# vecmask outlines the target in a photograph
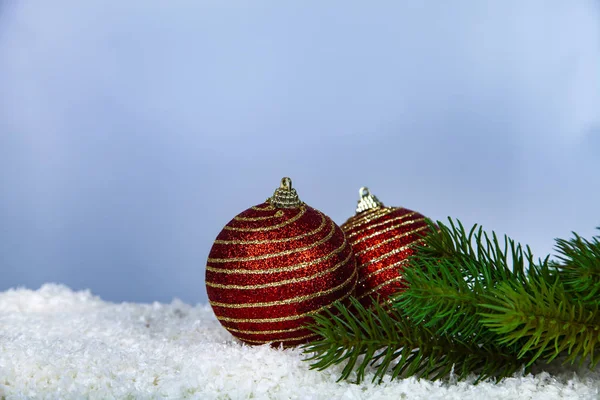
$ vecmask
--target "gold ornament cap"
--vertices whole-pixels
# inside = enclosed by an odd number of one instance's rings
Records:
[[[383,203],[379,200],[376,196],[372,195],[367,187],[361,187],[359,190],[359,194],[360,198],[358,202],[356,210],[356,214],[372,209],[378,208],[380,207],[384,207]]]
[[[267,200],[272,206],[279,208],[295,208],[300,206],[303,204],[294,188],[292,188],[292,180],[288,177],[284,177],[281,181],[280,187],[276,189],[272,197]]]

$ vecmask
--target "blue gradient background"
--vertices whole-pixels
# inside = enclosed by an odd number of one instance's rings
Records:
[[[387,204],[408,206],[438,220],[452,216],[528,243],[540,257],[553,250],[553,238],[569,236],[572,230],[590,237],[600,223],[600,9],[599,1],[379,1],[284,2],[274,1],[28,1],[6,0],[0,3],[0,290],[18,286],[37,288],[45,282],[61,282],[75,289],[87,288],[110,301],[170,301],[174,296],[188,302],[205,302],[204,265],[214,237],[234,215],[270,196],[283,176],[291,176],[302,199],[340,223],[353,213],[360,185],[366,185]]]

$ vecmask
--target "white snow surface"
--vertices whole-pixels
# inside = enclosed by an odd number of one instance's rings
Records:
[[[209,305],[192,306],[176,300],[169,304],[108,303],[86,291],[75,292],[62,285],[46,284],[38,290],[13,289],[0,293],[0,399],[316,399],[485,399],[600,399],[600,371],[551,366],[533,375],[517,375],[499,383],[487,382],[474,385],[473,380],[436,382],[411,378],[386,381],[379,385],[371,383],[369,379],[358,385],[348,381],[336,382],[342,367],[335,367],[321,372],[310,369],[300,349],[278,349],[265,346],[247,346],[234,339],[218,322]]]

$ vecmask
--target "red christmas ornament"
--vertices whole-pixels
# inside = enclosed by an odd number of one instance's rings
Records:
[[[226,225],[216,238],[209,255],[206,270],[206,284],[209,301],[220,323],[235,337],[250,344],[262,344],[271,342],[275,345],[291,346],[306,342],[317,337],[304,326],[314,321],[311,316],[330,306],[334,301],[344,299],[354,294],[357,278],[357,271],[352,249],[341,229],[329,217],[300,201],[288,178],[283,178],[281,185],[270,199],[239,214]]]
[[[365,306],[369,306],[378,295],[381,304],[392,294],[404,288],[401,271],[407,266],[408,258],[414,252],[412,245],[420,243],[428,230],[428,225],[423,215],[402,207],[385,207],[375,196],[370,194],[368,188],[364,187],[359,190],[360,198],[355,215],[347,220],[341,227],[352,246],[356,258],[359,278],[356,290],[356,297]]]

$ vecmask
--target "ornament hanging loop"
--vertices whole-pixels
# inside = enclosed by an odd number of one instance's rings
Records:
[[[289,177],[285,177],[283,178],[282,178],[280,186],[281,189],[290,190],[292,189],[292,182],[290,178]]]
[[[376,196],[372,195],[367,187],[361,187],[359,190],[359,194],[360,198],[357,205],[356,212],[357,214],[367,210],[378,208],[384,206],[382,202],[378,200]]]
[[[304,203],[300,200],[296,191],[292,186],[292,182],[289,177],[285,177],[281,179],[280,187],[276,189],[272,197],[267,200],[272,205],[277,208],[294,208],[299,207]]]

